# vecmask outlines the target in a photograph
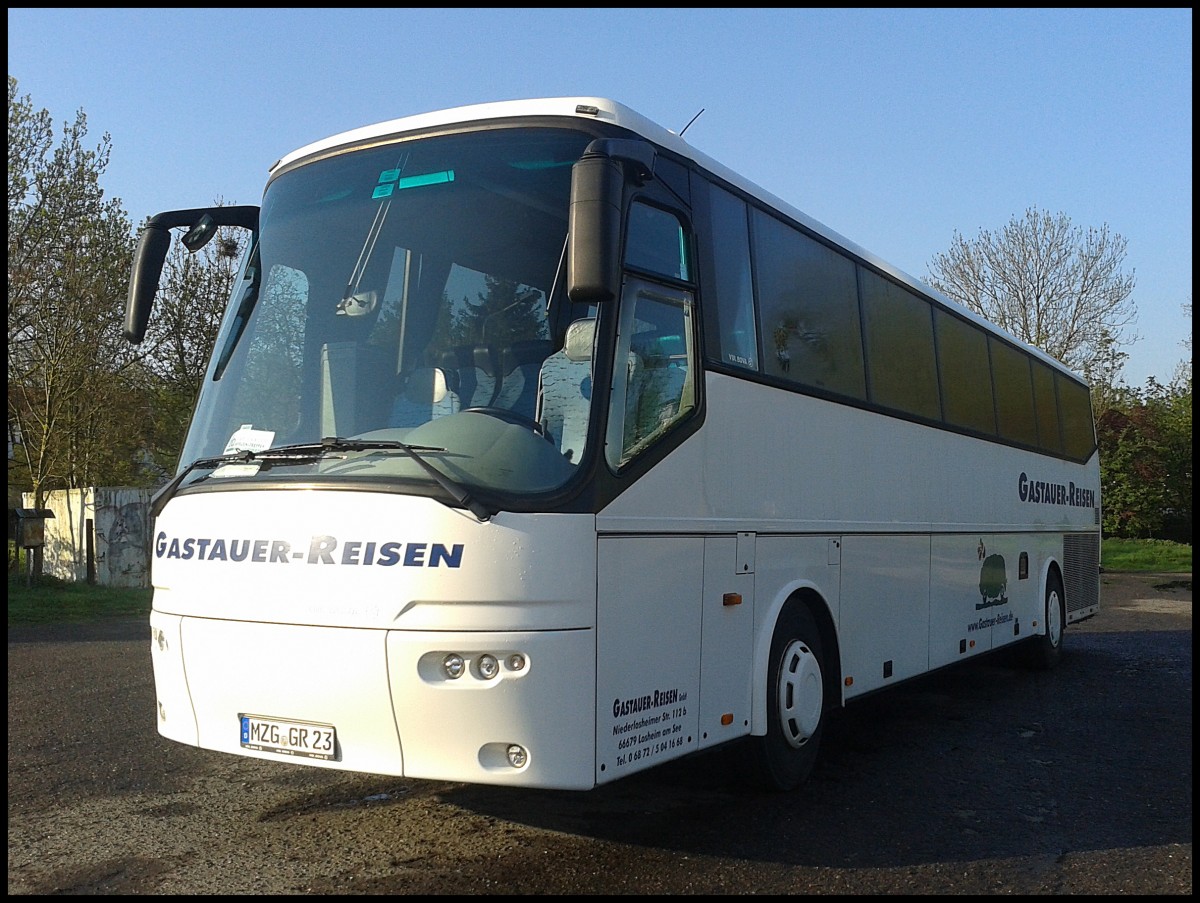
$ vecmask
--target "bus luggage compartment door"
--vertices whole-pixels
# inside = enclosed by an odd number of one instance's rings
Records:
[[[705,546],[704,536],[601,536],[598,541],[597,689],[596,704],[596,782],[602,784],[698,749],[701,629]]]

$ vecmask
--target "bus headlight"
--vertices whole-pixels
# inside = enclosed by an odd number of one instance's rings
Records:
[[[465,662],[461,655],[454,653],[450,653],[445,656],[442,662],[442,668],[447,677],[453,680],[462,676],[465,671]]]
[[[478,667],[480,676],[486,680],[490,680],[496,677],[499,672],[499,663],[495,657],[489,654],[483,654],[478,659]]]

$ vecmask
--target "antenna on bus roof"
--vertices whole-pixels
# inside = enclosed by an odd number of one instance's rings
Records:
[[[701,108],[701,110],[696,114],[692,118],[679,133],[679,137],[682,137],[687,130],[699,117],[705,110],[705,108]]]

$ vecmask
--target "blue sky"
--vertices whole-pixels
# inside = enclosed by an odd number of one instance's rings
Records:
[[[109,132],[114,151],[102,184],[136,223],[161,210],[211,203],[258,203],[269,165],[303,144],[361,125],[462,104],[540,96],[597,95],[616,99],[676,132],[704,108],[685,136],[694,146],[898,267],[923,279],[934,256],[948,249],[956,231],[970,239],[1034,208],[1065,214],[1080,228],[1106,226],[1129,241],[1124,272],[1134,272],[1139,317],[1124,379],[1138,387],[1151,375],[1165,382],[1189,352],[1192,280],[1192,13],[1190,9],[1047,10],[607,9],[8,9],[8,71],[37,109],[48,109],[58,127],[84,110],[92,145]]]

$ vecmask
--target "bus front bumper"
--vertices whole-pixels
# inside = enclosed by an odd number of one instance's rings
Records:
[[[151,648],[156,688],[158,731],[166,738],[207,749],[291,763],[424,779],[561,789],[591,789],[595,784],[595,635],[590,629],[513,632],[454,632],[343,628],[244,622],[180,616],[154,611],[151,616]]]

